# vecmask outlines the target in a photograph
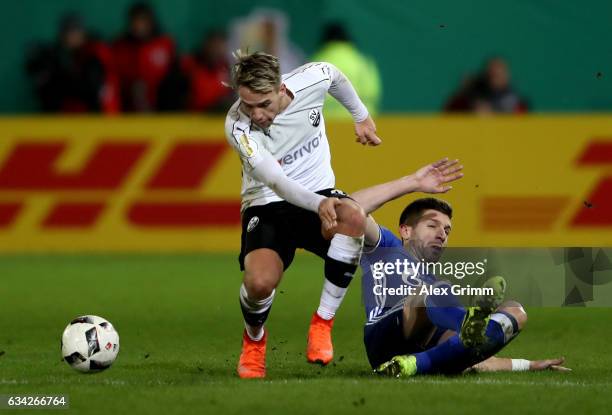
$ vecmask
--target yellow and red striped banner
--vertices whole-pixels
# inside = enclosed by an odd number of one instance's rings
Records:
[[[87,251],[206,251],[237,250],[239,246],[239,210],[240,168],[238,159],[224,141],[223,119],[194,117],[67,118],[0,118],[0,252]],[[466,175],[445,198],[455,206],[451,244],[458,246],[612,246],[612,116],[537,116],[488,118],[466,117],[395,117],[378,118],[378,130],[385,143],[377,148],[355,145],[351,122],[327,125],[338,187],[349,192],[413,172],[418,167],[443,156],[461,158]],[[394,229],[401,210],[411,197],[390,203],[374,215],[379,222]]]

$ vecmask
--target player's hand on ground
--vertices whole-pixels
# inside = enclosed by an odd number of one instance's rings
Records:
[[[539,360],[531,361],[529,369],[531,371],[554,370],[552,371],[568,372],[572,369],[562,366],[564,362],[564,358],[557,358],[553,359]]]
[[[453,188],[448,184],[463,177],[462,171],[463,167],[457,159],[451,160],[444,158],[421,168],[413,175],[418,185],[418,191],[426,193],[444,193]]]
[[[324,229],[329,230],[337,226],[337,221],[336,206],[342,202],[337,198],[330,197],[325,199],[319,204],[318,213],[322,223]]]
[[[376,134],[376,126],[370,115],[364,120],[355,124],[356,141],[364,145],[368,145],[375,146],[380,145],[382,141]]]

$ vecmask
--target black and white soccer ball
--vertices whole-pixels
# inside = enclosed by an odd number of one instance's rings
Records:
[[[73,368],[82,372],[96,372],[104,370],[110,367],[117,357],[119,350],[119,335],[111,323],[105,319],[98,316],[90,315],[76,317],[68,325],[63,332],[61,345],[63,359]]]

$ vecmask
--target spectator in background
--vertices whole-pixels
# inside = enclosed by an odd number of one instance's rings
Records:
[[[378,111],[381,97],[381,81],[378,69],[375,62],[360,52],[356,47],[342,24],[336,22],[328,24],[324,29],[320,50],[313,56],[312,61],[323,61],[331,63],[341,70],[351,82],[373,117]],[[326,119],[351,119],[349,112],[336,100],[328,96],[325,102],[325,113]]]
[[[48,112],[97,112],[114,113],[119,111],[118,82],[113,70],[110,49],[103,43],[93,39],[87,32],[80,17],[75,14],[67,14],[60,22],[56,43],[49,45],[38,45],[31,50],[26,60],[26,70],[34,85],[34,89],[43,111]]]
[[[280,65],[281,73],[287,73],[291,71],[304,63],[304,55],[301,50],[290,41],[289,34],[289,20],[287,16],[284,12],[272,9],[257,9],[247,16],[236,19],[230,25],[230,36],[229,43],[231,52],[239,48],[251,52],[258,51],[262,51],[278,57]]]
[[[202,39],[201,43],[193,54],[185,56],[176,62],[169,74],[160,84],[158,104],[159,110],[187,110],[197,112],[225,112],[234,101],[234,95],[232,90],[222,84],[228,81],[229,67],[227,56],[227,41],[224,33],[215,31],[208,34]]]
[[[229,64],[227,57],[228,46],[225,34],[221,32],[212,32],[204,38],[198,50],[192,55],[183,58],[183,67],[190,80],[190,92],[188,110],[193,111],[208,111],[225,112],[234,101],[233,91],[225,86],[223,82],[228,82]]]
[[[497,57],[491,59],[486,62],[484,70],[479,74],[475,76],[466,78],[462,83],[460,88],[449,100],[445,106],[445,111],[450,112],[472,112],[484,114],[493,113],[522,113],[527,112],[528,108],[527,102],[519,96],[510,83],[510,73],[507,63],[501,58]]]
[[[152,8],[147,3],[136,3],[129,9],[127,28],[124,34],[113,43],[113,55],[121,87],[121,96],[122,108],[126,111],[134,111],[139,112],[155,110],[159,83],[167,74],[175,58],[175,45],[173,40],[168,36],[162,34],[158,21]]]
[[[187,110],[190,90],[189,79],[183,70],[180,57],[173,58],[164,77],[160,82],[157,88],[156,109],[161,112],[182,112]]]

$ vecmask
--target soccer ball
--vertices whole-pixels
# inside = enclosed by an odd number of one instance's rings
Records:
[[[88,315],[74,318],[68,325],[63,332],[61,345],[63,359],[73,368],[82,372],[96,372],[104,370],[110,367],[117,357],[119,350],[119,335],[110,322],[103,318],[92,315]]]

